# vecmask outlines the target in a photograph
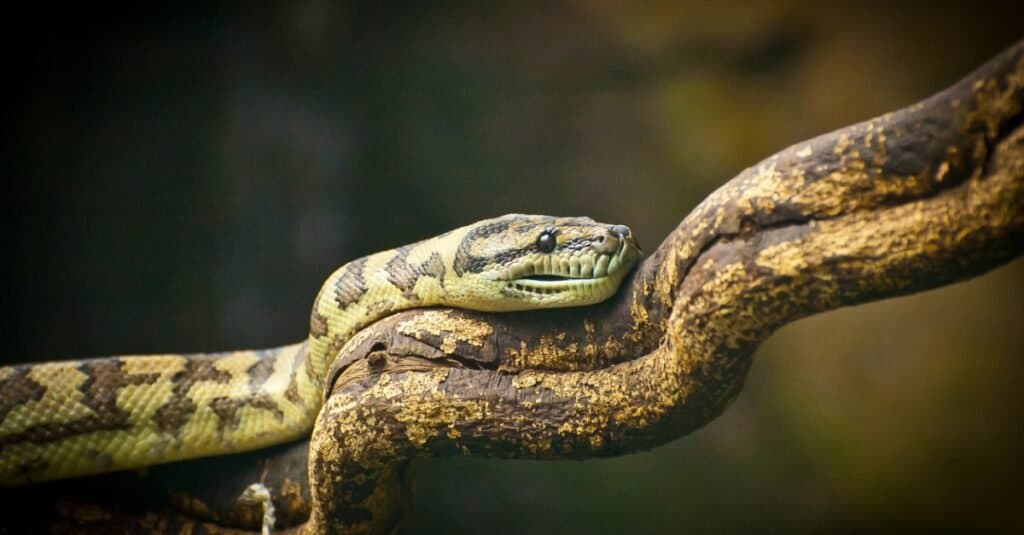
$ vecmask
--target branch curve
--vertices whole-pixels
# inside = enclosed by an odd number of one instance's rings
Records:
[[[444,309],[415,310],[395,315],[370,326],[347,344],[332,373],[333,388],[318,419],[310,444],[312,513],[304,529],[311,532],[388,531],[402,513],[403,469],[416,456],[466,454],[508,458],[561,459],[618,455],[650,448],[683,436],[716,418],[740,392],[755,348],[780,326],[803,317],[840,307],[921,291],[974,276],[1017,257],[1024,246],[1024,41],[1007,50],[952,87],[913,106],[791,146],[740,173],[698,205],[624,283],[615,299],[591,308],[499,315]]]

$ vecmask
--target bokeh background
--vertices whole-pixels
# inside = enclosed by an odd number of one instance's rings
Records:
[[[275,345],[303,338],[312,297],[328,272],[348,259],[431,235],[474,220],[512,211],[580,215],[629,224],[650,251],[702,197],[741,170],[791,143],[909,104],[945,87],[1023,35],[1021,8],[1009,2],[726,2],[678,1],[637,4],[591,0],[548,2],[437,2],[385,7],[377,3],[305,0],[264,7],[155,5],[138,12],[110,8],[42,6],[8,20],[26,39],[6,37],[14,146],[4,200],[7,257],[2,289],[7,315],[0,344],[4,362],[128,353],[213,350]],[[922,526],[1019,532],[1024,354],[1024,263],[1020,260],[974,280],[932,292],[823,314],[786,327],[761,347],[742,396],[722,417],[690,436],[649,452],[609,460],[549,462],[436,459],[421,463],[409,533],[716,532],[892,530]]]

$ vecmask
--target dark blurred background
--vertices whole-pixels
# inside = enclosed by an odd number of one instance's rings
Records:
[[[789,144],[911,103],[947,86],[1023,35],[1021,8],[1009,2],[861,2],[843,7],[830,2],[656,2],[643,5],[587,0],[536,4],[437,2],[385,7],[369,2],[302,0],[272,7],[152,6],[146,11],[48,5],[9,16],[5,43],[14,147],[3,204],[7,239],[2,292],[8,312],[0,344],[4,362],[128,353],[213,350],[276,345],[303,338],[312,297],[330,270],[353,257],[413,241],[478,219],[512,211],[580,215],[629,224],[649,251],[707,194],[741,170]],[[1022,401],[1024,264],[1019,260],[978,279],[924,294],[828,313],[784,328],[761,348],[742,396],[722,417],[695,434],[650,452],[595,462],[545,462],[438,459],[422,462],[409,532],[522,533],[596,532],[851,531],[927,526],[1018,532]]]

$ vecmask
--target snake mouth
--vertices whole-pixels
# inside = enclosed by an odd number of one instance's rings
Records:
[[[533,275],[531,276],[524,277],[520,280],[528,280],[540,282],[569,280],[572,277],[566,277],[558,275]]]
[[[609,284],[614,284],[621,276],[620,272],[623,267],[622,248],[614,253],[604,253],[591,257],[561,259],[557,258],[547,258],[543,261],[519,267],[516,271],[519,276],[507,281],[508,288],[525,294],[540,295],[555,295],[569,291],[586,293],[594,293],[606,289]]]
[[[606,278],[604,277],[569,277],[554,275],[541,275],[539,276],[530,276],[518,279],[511,282],[512,287],[525,291],[533,291],[539,293],[552,293],[587,284],[588,282]]]
[[[532,276],[509,282],[509,287],[513,289],[527,294],[548,295],[558,294],[569,291],[579,291],[602,287],[613,279],[608,276],[593,278],[579,278],[552,276]]]

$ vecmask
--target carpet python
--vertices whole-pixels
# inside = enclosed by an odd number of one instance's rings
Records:
[[[0,485],[5,486],[110,472],[179,460],[247,451],[308,436],[322,403],[326,375],[345,342],[356,332],[379,318],[404,309],[433,306],[450,306],[485,311],[509,311],[589,305],[610,297],[638,259],[640,252],[627,226],[602,224],[590,219],[511,214],[484,220],[420,242],[360,258],[340,267],[324,282],[314,302],[307,341],[268,349],[206,353],[123,356],[0,367]]]

